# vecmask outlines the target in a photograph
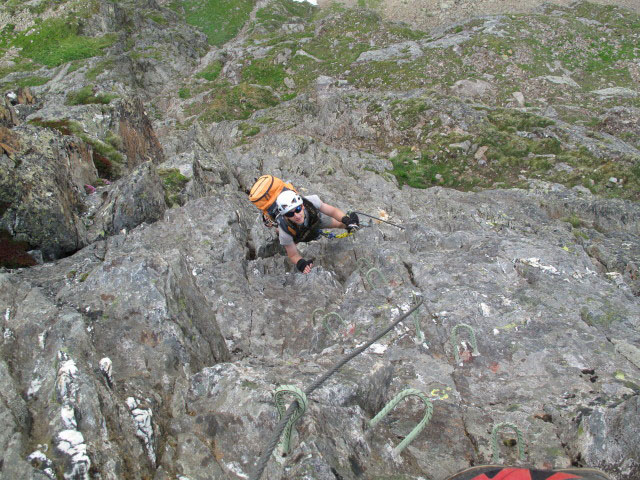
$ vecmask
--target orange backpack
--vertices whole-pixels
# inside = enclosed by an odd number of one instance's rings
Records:
[[[271,175],[264,175],[256,180],[249,193],[249,199],[254,205],[262,211],[263,215],[263,221],[266,226],[276,226],[277,209],[276,200],[279,194],[284,190],[291,190],[297,192],[293,185]]]

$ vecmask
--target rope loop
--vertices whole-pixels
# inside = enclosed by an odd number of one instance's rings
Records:
[[[493,457],[492,462],[497,464],[500,463],[499,455],[499,451],[497,441],[497,434],[499,430],[504,427],[512,429],[516,433],[519,458],[523,462],[525,459],[524,446],[524,442],[522,433],[519,428],[515,425],[507,422],[503,422],[495,425],[492,430],[491,437],[491,444],[493,453]]]
[[[368,270],[372,268],[373,268],[373,266],[370,261],[366,258],[358,258],[356,264],[359,271],[363,274]]]
[[[334,317],[338,319],[346,328],[350,325],[337,313],[335,312],[331,312],[324,315],[323,320],[323,324],[330,334],[333,334],[334,332],[329,325],[328,320],[329,318]]]
[[[458,324],[452,329],[451,336],[451,342],[453,347],[456,364],[460,362],[457,331],[461,328],[468,330],[470,337],[473,355],[479,355],[475,333],[473,329],[470,325],[464,324]]]
[[[293,426],[298,419],[301,418],[306,411],[308,405],[307,398],[304,392],[296,386],[290,385],[283,385],[278,387],[277,387],[274,395],[276,407],[278,411],[280,420],[285,414],[286,410],[284,400],[284,395],[292,395],[297,405],[297,410],[288,421],[284,430],[280,444],[281,451],[285,454],[289,452],[292,430]]]
[[[367,281],[372,289],[376,288],[371,278],[371,274],[375,272],[379,277],[383,284],[389,283],[379,268],[374,267],[368,259],[363,257],[358,259],[356,263],[358,269],[361,274]]]
[[[312,315],[312,323],[315,327],[316,323],[316,314],[319,313],[324,313],[324,309],[320,308],[316,308],[318,309],[313,310]]]
[[[417,396],[425,403],[425,413],[423,418],[393,451],[395,455],[400,454],[415,438],[426,426],[431,419],[433,411],[433,405],[426,395],[422,391],[415,389],[405,389],[395,396],[368,424],[370,428],[374,427],[401,401],[407,397],[412,396]]]

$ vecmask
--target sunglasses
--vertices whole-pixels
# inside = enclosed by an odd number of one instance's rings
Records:
[[[304,206],[300,205],[295,208],[295,209],[285,213],[284,215],[287,217],[291,218],[292,217],[296,214],[301,212],[303,207]]]

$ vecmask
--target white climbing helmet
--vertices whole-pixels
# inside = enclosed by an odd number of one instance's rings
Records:
[[[279,194],[276,201],[278,209],[278,214],[283,215],[297,207],[303,204],[302,198],[295,191],[289,190],[285,190]]]

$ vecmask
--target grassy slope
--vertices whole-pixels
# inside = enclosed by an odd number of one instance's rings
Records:
[[[241,129],[249,138],[264,126],[248,118],[257,110],[274,106],[309,90],[319,75],[334,76],[365,92],[423,90],[423,96],[409,100],[390,99],[376,103],[363,96],[368,115],[364,121],[384,135],[382,121],[391,118],[396,135],[362,147],[384,155],[397,149],[393,172],[400,182],[423,188],[437,184],[463,189],[526,185],[526,178],[540,178],[572,186],[580,184],[599,194],[640,200],[640,160],[631,157],[605,158],[569,141],[545,119],[533,115],[553,105],[561,122],[587,127],[597,142],[609,141],[600,132],[613,134],[640,149],[640,141],[634,128],[615,128],[603,121],[603,114],[613,107],[640,108],[640,97],[601,99],[590,92],[612,86],[636,89],[640,78],[640,16],[618,8],[583,4],[572,10],[554,6],[537,15],[514,15],[502,17],[496,29],[487,29],[483,19],[452,28],[450,34],[467,33],[471,38],[456,47],[428,49],[425,55],[411,58],[409,47],[391,60],[354,63],[361,53],[401,42],[430,40],[427,33],[382,21],[378,15],[366,10],[349,10],[336,6],[322,10],[289,0],[275,0],[257,12],[255,21],[247,23],[256,0],[183,0],[169,5],[184,21],[204,30],[211,45],[223,45],[247,25],[245,47],[261,48],[260,57],[248,53],[233,59],[241,82],[235,85],[221,74],[224,60],[218,59],[186,81],[176,94],[186,100],[185,112],[198,121],[246,120]],[[12,72],[22,72],[5,87],[46,84],[52,68],[71,62],[73,68],[88,57],[99,56],[115,41],[115,35],[88,37],[80,34],[79,23],[95,9],[95,2],[80,2],[72,16],[46,19],[25,32],[17,32],[8,24],[0,34],[0,53],[20,48],[13,65],[0,71],[0,78]],[[448,87],[462,79],[479,79],[490,82],[496,93],[473,104],[473,121],[466,121],[465,129],[443,125],[440,116]],[[466,143],[486,147],[486,165],[479,165],[467,148],[455,146]],[[544,80],[543,76],[570,76],[579,86],[565,89]],[[99,72],[109,68],[108,56],[86,73],[88,87]],[[514,110],[512,92],[523,92],[528,114]],[[37,7],[41,10],[55,4],[44,1]],[[18,9],[20,5],[9,2],[4,8]],[[88,101],[104,101],[96,96],[85,96]],[[609,180],[612,176],[621,181],[615,187]]]

